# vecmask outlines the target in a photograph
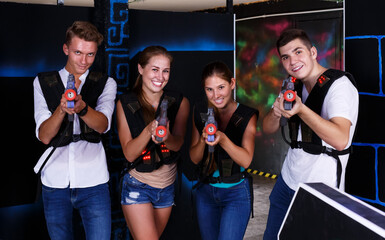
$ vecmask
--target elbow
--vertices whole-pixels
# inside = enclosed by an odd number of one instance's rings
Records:
[[[348,145],[349,141],[349,137],[345,137],[341,139],[340,140],[335,142],[334,144],[329,144],[332,145],[337,151],[341,151],[345,149]]]
[[[278,128],[270,126],[272,125],[270,124],[265,121],[263,121],[262,128],[263,133],[268,134],[272,134],[274,133],[278,130],[279,126]]]
[[[39,137],[38,135],[40,141],[44,144],[47,145],[51,142],[52,138],[49,138],[44,136],[39,133]]]
[[[334,146],[336,150],[340,151],[344,150],[347,146],[348,145],[348,141],[343,141],[345,142],[340,142],[342,143],[335,145],[337,146]]]
[[[250,166],[253,159],[253,156],[247,158],[246,159],[238,164],[240,166],[246,169],[250,167],[248,166]]]
[[[40,139],[43,144],[48,145],[50,142],[50,140],[46,139],[42,138],[44,139]]]

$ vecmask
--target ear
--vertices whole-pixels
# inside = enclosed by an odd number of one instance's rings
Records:
[[[312,48],[310,50],[312,58],[315,59],[317,58],[317,50],[313,45]]]
[[[235,78],[231,78],[230,86],[232,90],[235,88],[236,81]]]
[[[66,53],[64,54],[68,56],[69,54],[69,49],[67,45],[68,44],[63,44],[63,52]]]
[[[141,76],[143,73],[143,69],[139,63],[138,66],[138,71]]]

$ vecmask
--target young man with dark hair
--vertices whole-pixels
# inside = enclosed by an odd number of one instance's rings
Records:
[[[109,130],[114,109],[114,102],[116,94],[116,82],[111,78],[102,74],[89,71],[95,59],[98,47],[103,40],[103,36],[99,33],[95,26],[87,22],[77,21],[67,30],[63,51],[68,58],[65,67],[59,71],[39,73],[33,82],[36,131],[37,138],[49,147],[40,158],[34,169],[37,174],[41,169],[42,195],[45,215],[48,231],[51,239],[73,239],[72,221],[73,209],[78,209],[81,217],[87,239],[110,239],[111,231],[111,213],[109,189],[108,185],[109,177],[105,153],[101,139],[101,135]],[[65,88],[68,84],[67,79],[72,79],[76,89],[68,95],[64,94]],[[73,106],[67,105],[69,101],[73,101]],[[52,149],[56,149],[48,159]]]
[[[312,44],[304,30],[290,29],[282,33],[277,42],[277,49],[286,72],[295,79],[295,86],[296,98],[291,110],[284,110],[284,98],[281,94],[275,101],[272,108],[263,121],[263,132],[268,133],[275,133],[280,127],[281,116],[289,119],[289,128],[291,139],[291,145],[286,156],[281,173],[270,195],[270,210],[264,239],[276,239],[281,225],[299,183],[312,182],[322,182],[330,186],[344,190],[344,176],[358,114],[358,93],[352,76],[348,73],[323,67],[317,61],[317,50]]]

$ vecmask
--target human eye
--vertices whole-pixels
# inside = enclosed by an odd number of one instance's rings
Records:
[[[152,71],[154,72],[158,72],[158,69],[157,68],[153,68]]]
[[[212,90],[212,88],[206,88],[206,89],[207,92],[211,92]]]
[[[95,56],[95,53],[88,53],[88,56],[91,57]]]
[[[77,55],[80,55],[82,53],[80,51],[76,50],[73,52]]]
[[[286,56],[282,56],[281,59],[283,61],[288,59],[288,56],[284,55]]]

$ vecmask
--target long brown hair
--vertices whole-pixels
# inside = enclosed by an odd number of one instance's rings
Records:
[[[207,78],[211,77],[216,76],[226,81],[231,84],[232,78],[233,78],[233,74],[226,64],[220,61],[216,61],[210,63],[206,65],[202,72],[201,83],[203,88],[205,88],[205,83]],[[211,161],[210,166],[207,167],[208,163],[209,165],[210,154],[204,162],[204,169],[208,168],[208,170],[207,175],[211,175],[217,168],[217,163],[213,160]],[[215,116],[216,121],[220,121],[219,115],[218,113],[218,109],[209,102],[211,101],[207,101],[208,103],[208,107],[212,107],[214,108]]]
[[[150,123],[155,117],[155,111],[153,107],[151,105],[146,99],[144,95],[142,90],[142,86],[143,82],[141,73],[139,74],[133,87],[133,92],[135,92],[142,107],[143,115],[146,124]],[[162,55],[166,57],[170,60],[170,65],[172,62],[173,58],[171,54],[167,51],[167,49],[161,46],[149,46],[142,51],[139,56],[138,64],[143,68],[148,64],[150,59],[155,56]]]

